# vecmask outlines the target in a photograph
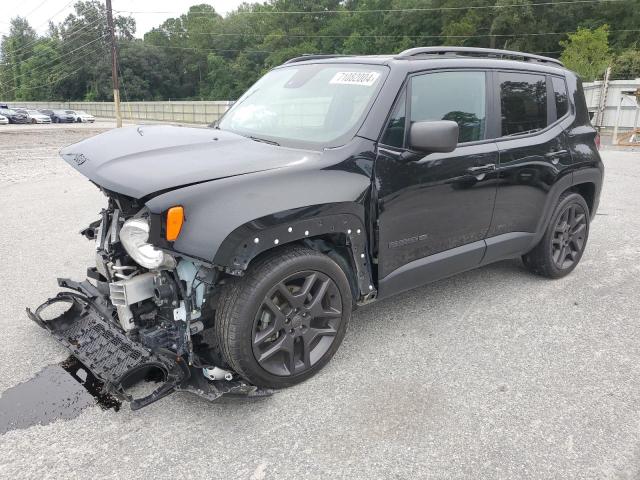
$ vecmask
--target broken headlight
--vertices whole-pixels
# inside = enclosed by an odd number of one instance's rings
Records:
[[[124,222],[122,227],[119,232],[120,240],[124,248],[134,261],[143,267],[148,269],[169,268],[175,268],[176,263],[173,257],[158,249],[148,242],[150,226],[147,220],[143,218],[133,218]]]

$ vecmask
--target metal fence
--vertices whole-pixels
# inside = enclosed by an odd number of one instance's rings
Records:
[[[614,128],[616,123],[618,106],[622,100],[620,108],[619,128],[624,129],[629,129],[634,127],[637,112],[639,107],[634,97],[622,95],[622,91],[626,91],[640,89],[640,78],[633,80],[616,80],[610,81],[607,94],[603,119],[602,126],[606,128]],[[595,112],[598,107],[598,102],[602,81],[598,81],[584,84],[585,95],[588,107],[590,112]]]
[[[229,107],[234,102],[228,101],[164,101],[160,102],[121,102],[121,109],[122,115],[125,120],[146,120],[185,123],[208,124],[218,119]],[[47,108],[52,109],[60,109],[83,110],[97,117],[114,118],[115,114],[113,102],[25,102],[15,101],[10,104],[41,109]]]

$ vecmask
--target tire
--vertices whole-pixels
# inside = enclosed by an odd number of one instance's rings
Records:
[[[60,123],[60,119],[56,117],[54,117],[54,123]]]
[[[577,193],[565,192],[561,196],[543,236],[539,243],[529,252],[522,257],[524,264],[532,273],[546,277],[555,279],[563,277],[570,273],[578,264],[585,250],[588,238],[590,220],[589,209],[583,197]]]
[[[297,384],[316,374],[334,355],[343,340],[351,313],[353,300],[348,280],[343,270],[329,257],[311,249],[300,247],[285,247],[267,254],[250,265],[244,276],[234,280],[223,287],[217,308],[215,331],[224,358],[230,367],[252,384],[272,388],[282,388]]]
[[[32,124],[36,124],[37,123],[36,119],[32,119],[31,122]]]

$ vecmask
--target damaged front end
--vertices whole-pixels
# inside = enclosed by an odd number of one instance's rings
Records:
[[[34,311],[27,309],[28,316],[49,332],[103,382],[106,391],[130,402],[133,410],[147,405],[175,391],[189,391],[212,401],[224,394],[263,396],[272,392],[248,384],[228,368],[220,355],[213,329],[217,270],[196,260],[185,258],[157,248],[148,242],[151,220],[146,209],[127,197],[103,190],[109,198],[108,208],[101,212],[101,218],[80,233],[96,243],[96,266],[87,269],[87,279],[81,282],[58,278],[59,286],[67,289],[41,305]],[[135,399],[129,392],[131,386],[150,376],[162,379],[160,384],[151,394]],[[56,315],[47,315],[52,310],[63,311]]]

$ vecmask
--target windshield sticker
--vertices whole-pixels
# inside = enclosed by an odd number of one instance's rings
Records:
[[[329,82],[331,84],[355,85],[372,86],[376,81],[380,74],[377,72],[337,72]]]

